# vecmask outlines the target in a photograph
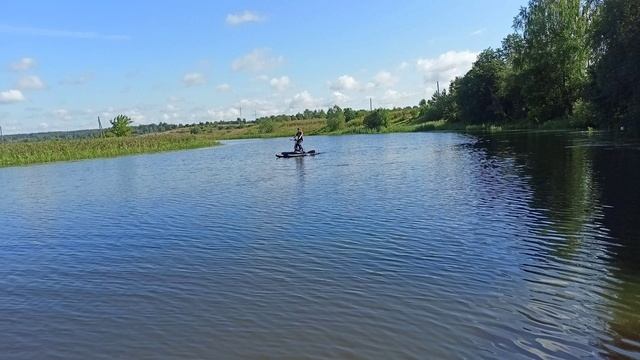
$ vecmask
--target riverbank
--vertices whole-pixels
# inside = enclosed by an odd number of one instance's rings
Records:
[[[112,157],[137,154],[190,149],[214,146],[220,144],[215,137],[205,134],[197,135],[174,133],[164,133],[158,134],[129,137],[92,138],[73,140],[56,140],[25,142],[11,142],[0,144],[0,167],[16,166],[50,162]]]
[[[267,123],[226,125],[213,124],[207,125],[194,125],[161,133],[128,137],[94,138],[67,140],[50,140],[23,142],[11,142],[0,144],[0,167],[14,166],[63,161],[111,157],[127,155],[199,148],[217,145],[219,140],[284,137],[292,137],[298,127],[302,128],[306,135],[338,135],[448,131],[474,133],[511,131],[568,130],[579,130],[573,125],[565,120],[549,121],[540,126],[526,122],[519,122],[506,124],[490,124],[472,125],[459,122],[449,122],[444,120],[425,122],[419,122],[411,111],[396,110],[391,112],[388,126],[378,129],[368,129],[363,122],[363,117],[357,118],[332,131],[327,126],[326,119],[321,118],[301,120],[281,121],[271,121]]]
[[[329,129],[325,119],[319,118],[304,120],[280,121],[271,121],[267,124],[246,124],[235,126],[221,126],[217,125],[207,126],[195,125],[191,127],[174,130],[175,133],[187,134],[194,132],[198,134],[206,134],[221,140],[285,137],[292,137],[298,127],[302,128],[306,135],[342,135],[365,134],[422,132],[439,131],[449,131],[473,133],[478,133],[510,131],[531,131],[550,130],[561,131],[590,130],[587,127],[573,123],[569,119],[552,120],[539,124],[523,121],[504,124],[497,123],[477,124],[468,124],[460,122],[452,122],[443,120],[423,122],[417,119],[415,115],[409,112],[397,111],[391,111],[388,126],[378,129],[367,128],[363,123],[363,117],[357,118],[334,130]]]

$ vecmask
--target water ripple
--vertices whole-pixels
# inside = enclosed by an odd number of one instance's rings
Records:
[[[217,358],[402,359],[445,358],[640,358],[640,281],[619,258],[629,245],[614,236],[606,216],[614,207],[602,205],[599,197],[605,184],[594,181],[595,165],[585,151],[596,151],[599,147],[555,145],[556,137],[513,142],[454,134],[406,134],[308,138],[308,142],[326,153],[315,158],[275,161],[272,154],[288,144],[281,139],[232,141],[218,148],[0,170],[0,200],[0,353],[7,359]],[[538,165],[536,157],[547,148],[563,152],[573,163]]]

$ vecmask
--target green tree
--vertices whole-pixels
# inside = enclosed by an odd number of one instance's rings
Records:
[[[127,116],[122,114],[117,116],[112,120],[110,122],[112,126],[111,133],[117,137],[129,136],[132,132],[131,125],[133,121]]]
[[[349,122],[353,120],[357,117],[357,112],[355,111],[351,108],[346,108],[342,111],[344,111],[345,122]]]
[[[388,110],[384,109],[376,109],[365,116],[363,122],[366,127],[370,129],[374,129],[378,130],[384,127],[388,126],[389,117]]]
[[[439,93],[437,92],[433,94],[432,98],[428,100],[426,106],[420,107],[419,118],[422,121],[436,121],[440,120],[455,121],[459,118],[457,116],[456,91],[455,91],[461,78],[456,78],[449,86],[449,93],[445,90]]]
[[[344,127],[345,123],[345,117],[344,112],[339,106],[335,105],[327,111],[326,116],[326,121],[327,127],[330,131],[334,131]]]
[[[456,83],[455,98],[458,108],[458,115],[461,121],[468,123],[485,123],[498,121],[502,121],[505,115],[499,95],[500,91],[499,89],[501,76],[505,70],[506,65],[501,56],[501,52],[489,48],[480,53],[476,61],[469,72],[465,75]]]
[[[514,54],[517,58],[514,63],[522,84],[522,94],[528,109],[528,118],[540,122],[569,115],[576,100],[580,97],[586,78],[588,51],[586,40],[588,22],[587,9],[580,0],[530,0],[527,8],[523,7],[514,21],[514,29],[523,37],[521,50]]]
[[[527,108],[522,94],[523,90],[524,77],[517,69],[521,68],[522,55],[524,44],[524,40],[520,34],[513,33],[507,36],[503,41],[500,51],[505,63],[505,68],[500,78],[499,91],[499,95],[505,115],[509,120],[526,118],[527,114]]]
[[[599,123],[604,126],[617,128],[625,126],[638,130],[640,126],[640,0],[605,0],[597,9],[590,37],[590,41],[594,56],[593,65],[590,70],[592,78],[588,93],[589,100],[593,103]]]

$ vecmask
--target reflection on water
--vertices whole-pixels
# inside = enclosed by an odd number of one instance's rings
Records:
[[[428,358],[640,358],[640,344],[640,146],[636,143],[621,144],[601,135],[554,133],[514,133],[480,136],[438,133],[324,137],[309,137],[306,142],[324,153],[315,157],[277,160],[272,155],[290,144],[282,139],[232,141],[218,148],[0,170],[0,355],[13,359],[52,358]]]
[[[577,268],[584,262],[597,263],[604,257],[608,266],[599,270],[609,276],[616,274],[608,279],[600,274],[595,274],[587,281],[607,281],[602,290],[606,289],[605,297],[610,299],[608,323],[610,333],[603,337],[601,345],[609,358],[622,358],[639,356],[640,346],[640,227],[638,223],[640,211],[640,167],[640,144],[634,141],[625,143],[610,142],[606,135],[575,135],[534,133],[484,137],[473,146],[487,150],[488,156],[513,157],[529,177],[533,192],[532,206],[549,212],[546,217],[548,227],[539,234],[545,236],[554,233],[559,235],[553,259],[573,262]],[[589,245],[591,232],[599,236],[608,248],[603,254]],[[599,226],[603,234],[595,233]]]

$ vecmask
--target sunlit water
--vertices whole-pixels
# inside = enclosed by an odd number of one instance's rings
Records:
[[[349,358],[353,359],[498,358],[640,358],[640,147],[609,142],[579,134],[496,135],[491,137],[436,133],[323,137],[308,137],[305,146],[324,152],[313,158],[275,160],[274,153],[291,147],[285,139],[233,141],[216,148],[117,158],[0,169],[0,359],[42,359]]]

